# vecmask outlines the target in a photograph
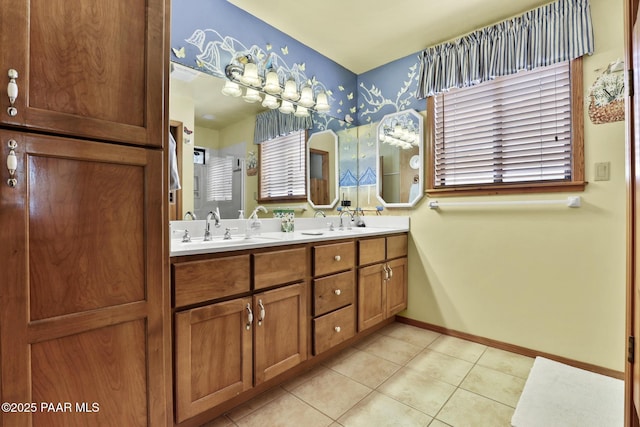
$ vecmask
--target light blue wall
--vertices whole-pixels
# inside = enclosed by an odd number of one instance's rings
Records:
[[[270,58],[276,65],[315,82],[328,91],[331,110],[327,116],[342,119],[349,113],[356,120],[356,95],[357,75],[298,41],[224,0],[183,0],[173,3],[171,19],[171,60],[219,77],[224,77],[224,68],[239,53],[250,53],[261,61]],[[324,117],[319,130],[330,128],[335,130],[344,127],[344,123],[326,123],[334,120]]]

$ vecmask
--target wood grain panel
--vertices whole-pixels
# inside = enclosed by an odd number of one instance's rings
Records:
[[[387,264],[391,276],[386,285],[387,289],[386,291],[387,301],[386,317],[393,316],[406,308],[408,303],[407,288],[407,258],[399,258],[388,262]]]
[[[355,296],[356,280],[355,271],[348,271],[346,272],[328,276],[313,281],[314,297],[314,315],[318,316],[341,307],[355,303]]]
[[[131,165],[32,155],[28,157],[29,237],[30,314],[32,320],[41,319],[141,300],[145,297],[144,244],[144,166]]]
[[[74,410],[67,412],[56,412],[38,411],[33,414],[33,426],[58,426],[65,427],[94,425],[114,426],[118,425],[137,426],[147,426],[147,384],[145,320],[138,320],[31,345],[32,398],[33,402],[71,402]],[[77,413],[75,403],[87,402],[90,409],[94,403],[98,403],[98,411],[90,413]]]
[[[351,241],[341,243],[318,245],[313,248],[314,254],[314,261],[313,265],[314,271],[314,276],[319,276],[347,270],[355,267],[355,242]]]
[[[307,356],[307,344],[308,330],[306,288],[304,284],[300,283],[253,295],[256,322],[254,340],[255,346],[254,373],[256,385],[269,380],[306,360]],[[261,302],[265,309],[265,319],[259,323],[259,308]]]
[[[30,14],[32,31],[30,43],[31,71],[30,80],[30,105],[35,108],[141,126],[144,122],[145,100],[145,56],[141,52],[129,51],[135,41],[144,40],[146,31],[145,1],[126,1],[94,2],[80,8],[77,2],[61,0],[31,1]]]
[[[385,244],[386,241],[384,237],[371,239],[363,239],[358,242],[359,250],[359,264],[361,266],[384,261],[386,259]]]
[[[250,290],[250,260],[249,255],[234,256],[207,260],[182,262],[173,264],[173,281],[175,306],[178,307],[239,294]]]
[[[95,2],[56,0],[28,0],[22,1],[0,0],[1,46],[12,46],[0,52],[0,68],[6,71],[11,68],[18,70],[19,95],[16,101],[18,114],[12,118],[5,113],[7,104],[5,96],[0,122],[63,135],[162,147],[165,139],[163,129],[165,95],[168,55],[164,34],[169,3],[164,0],[113,0],[109,2]]]
[[[370,327],[384,320],[386,311],[386,284],[382,263],[370,266],[359,269],[358,290],[358,330],[361,331]]]
[[[276,285],[290,283],[302,280],[307,276],[307,251],[305,247],[289,249],[272,251],[261,253],[257,253],[253,255],[254,265],[254,289],[261,289]]]
[[[407,256],[408,250],[408,235],[406,234],[400,235],[390,236],[386,238],[387,250],[386,259],[390,259]]]
[[[8,138],[16,139],[19,170],[18,185],[9,191],[0,190],[2,200],[1,219],[10,219],[7,235],[3,233],[0,270],[7,272],[3,286],[0,315],[3,398],[16,402],[34,401],[36,396],[43,401],[60,401],[70,395],[79,402],[100,397],[105,411],[95,423],[81,414],[76,421],[61,417],[36,423],[31,415],[3,414],[4,425],[18,426],[41,425],[123,425],[162,425],[169,411],[165,386],[168,355],[164,340],[169,318],[167,266],[163,258],[167,228],[162,215],[165,196],[162,185],[162,152],[158,151],[18,132],[0,130],[0,139],[5,145]],[[134,200],[127,200],[128,206],[118,206],[119,189],[106,181],[110,172],[122,173],[135,190],[124,189],[123,194],[135,194]],[[128,251],[130,260],[116,253],[118,249]],[[119,239],[123,230],[136,237]],[[138,281],[132,287],[128,273]],[[86,257],[85,251],[93,251],[91,260]],[[84,392],[94,387],[96,392]]]
[[[252,387],[252,330],[246,328],[248,317],[246,306],[251,303],[251,298],[242,298],[187,311],[176,313],[175,318],[175,337],[176,343],[175,352],[176,388],[176,420],[180,422],[227,400]]]
[[[314,354],[317,355],[354,336],[356,328],[356,322],[355,309],[353,305],[350,305],[341,309],[317,318],[313,320],[314,328]]]

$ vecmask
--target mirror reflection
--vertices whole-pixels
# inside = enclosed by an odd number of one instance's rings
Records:
[[[311,135],[308,141],[307,172],[307,177],[308,201],[312,208],[317,209],[330,209],[337,203],[338,197],[338,183],[336,178],[337,174],[338,162],[337,156],[338,150],[338,136],[331,130],[318,132]]]
[[[255,124],[255,115],[265,109],[259,104],[251,104],[237,98],[224,97],[221,93],[224,80],[172,63],[170,86],[170,107],[171,129],[178,142],[178,158],[181,186],[174,198],[176,203],[174,219],[182,219],[187,212],[192,212],[199,219],[204,219],[207,213],[219,207],[222,218],[238,218],[242,211],[247,209],[247,165],[252,143],[253,128]]]
[[[423,197],[423,116],[413,110],[406,110],[384,116],[377,126],[377,196],[383,205],[389,207],[411,207]]]
[[[219,208],[222,218],[238,218],[242,212],[245,216],[257,206],[258,174],[258,146],[253,143],[256,115],[268,109],[259,103],[250,103],[241,97],[226,96],[221,93],[226,80],[172,62],[170,85],[170,109],[171,131],[176,140],[181,188],[170,195],[171,219],[183,219],[187,212],[193,212],[198,219],[204,219],[209,211]],[[332,208],[338,201],[338,166],[339,156],[338,143],[339,137],[332,131],[310,133],[309,151],[314,149],[312,158],[325,156],[328,171],[321,169],[314,177],[314,183],[324,182],[326,189],[318,193],[307,191],[308,202],[315,209]],[[345,123],[323,114],[314,113],[314,123],[325,129],[332,123],[340,123],[340,127],[345,127]]]

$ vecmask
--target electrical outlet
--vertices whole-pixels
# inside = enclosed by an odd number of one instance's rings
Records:
[[[609,181],[610,179],[610,162],[597,162],[599,163],[595,163],[595,173],[594,180],[597,181]]]

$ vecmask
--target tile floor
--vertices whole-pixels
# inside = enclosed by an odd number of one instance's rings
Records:
[[[534,359],[400,323],[393,323],[300,377],[264,393],[203,427],[251,426],[268,427],[284,426],[305,427],[347,427],[420,426],[439,427],[450,426],[495,427],[508,426]]]

